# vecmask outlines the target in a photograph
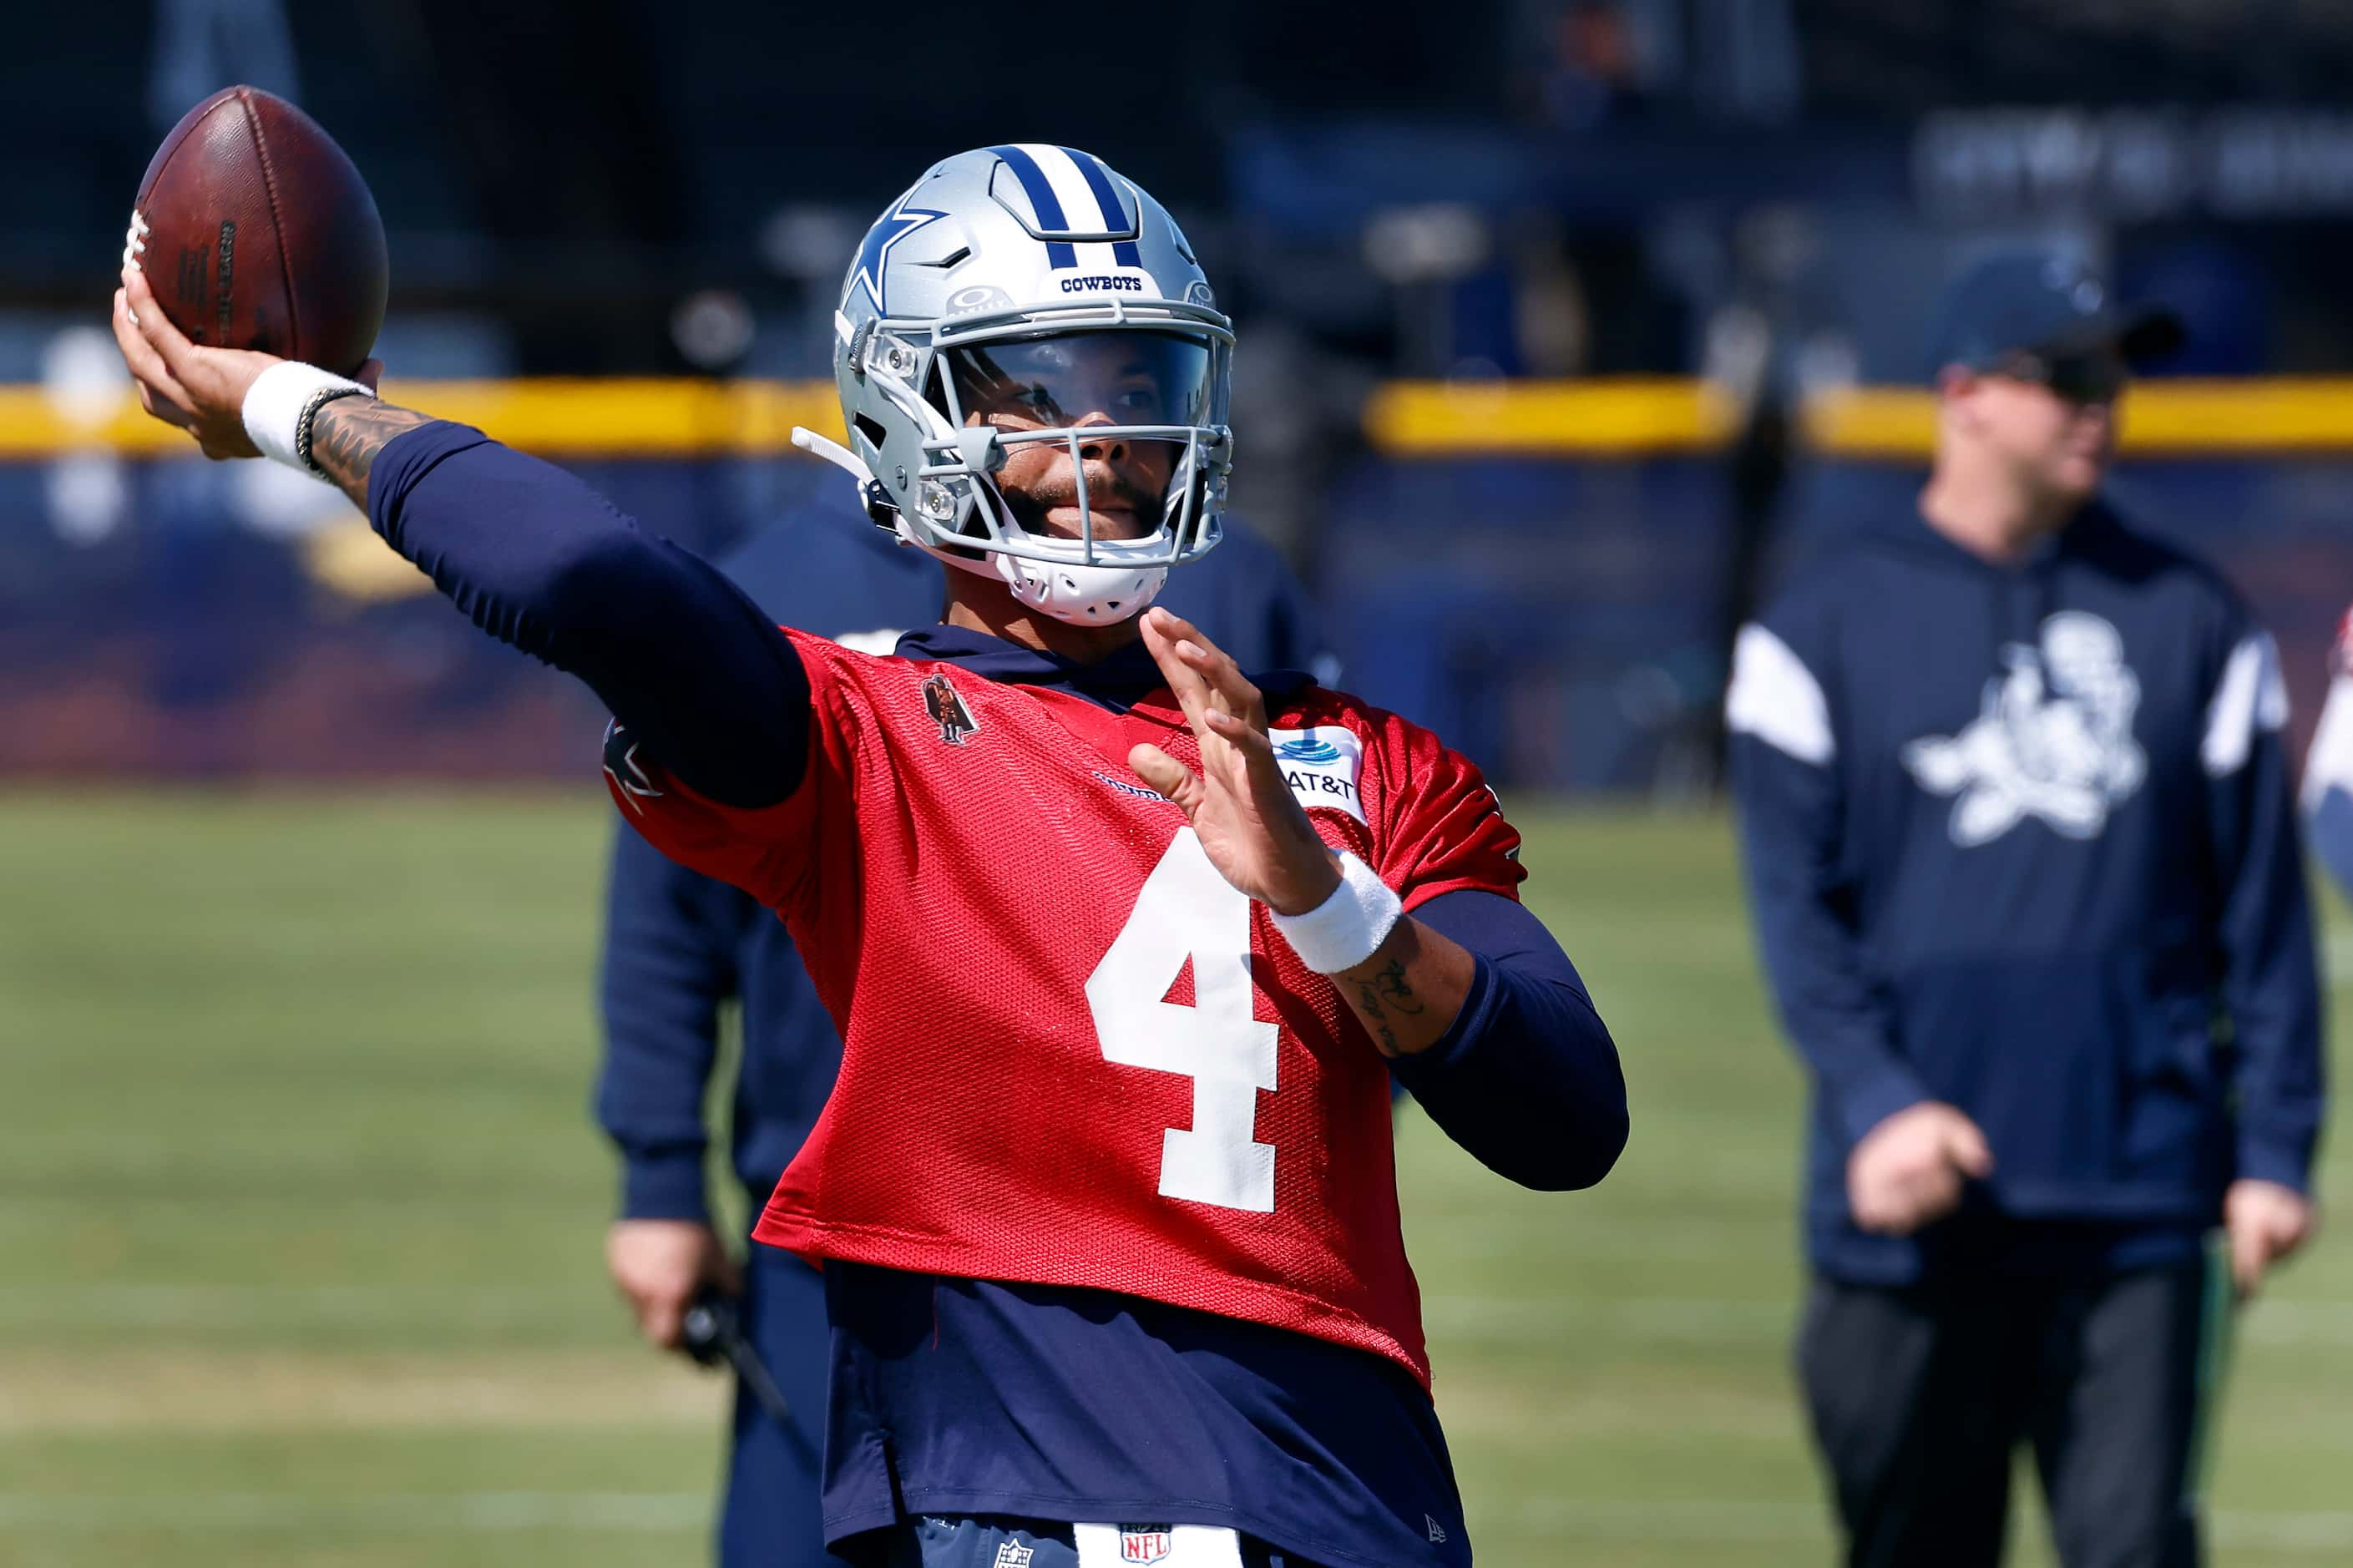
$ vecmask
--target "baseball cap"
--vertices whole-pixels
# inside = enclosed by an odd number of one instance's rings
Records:
[[[1937,310],[1928,373],[1932,376],[1951,363],[1991,371],[2004,357],[2021,353],[2053,356],[2110,347],[2134,366],[2175,352],[2187,338],[2180,317],[2163,306],[2119,302],[2108,286],[2076,259],[2047,252],[2000,253],[1975,264],[1948,288]]]

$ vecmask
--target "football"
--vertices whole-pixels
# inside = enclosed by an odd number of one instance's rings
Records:
[[[185,115],[153,154],[140,184],[124,256],[140,263],[171,321],[198,344],[260,351],[348,374],[357,370],[374,347],[385,309],[388,265],[384,229],[372,195],[351,159],[314,121],[282,98],[239,85],[214,94]]]

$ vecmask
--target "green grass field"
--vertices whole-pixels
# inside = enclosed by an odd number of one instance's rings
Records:
[[[0,796],[0,1563],[9,1568],[682,1564],[698,1561],[719,1450],[717,1383],[635,1344],[600,1273],[610,1164],[587,1126],[592,939],[607,807],[589,795],[235,795]],[[1720,818],[1523,812],[1532,900],[1580,963],[1625,1052],[1636,1117],[1630,1152],[1601,1190],[1563,1197],[1522,1193],[1490,1176],[1413,1114],[1401,1129],[1409,1233],[1429,1307],[1440,1398],[1485,1565],[1788,1564],[1827,1562],[1827,1535],[1784,1364],[1797,1279],[1791,1207],[1799,1079],[1763,1012]],[[2212,1492],[2220,1563],[2298,1565],[2353,1561],[2353,1240],[2327,1238],[2243,1321]],[[2016,1561],[2044,1562],[2038,1520],[2027,1516]],[[2353,1171],[2340,1139],[2328,1173],[2341,1193]]]

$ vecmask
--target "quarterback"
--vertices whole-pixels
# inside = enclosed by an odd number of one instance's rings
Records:
[[[263,454],[331,481],[484,630],[582,679],[607,706],[607,782],[627,819],[673,859],[745,889],[786,921],[845,1043],[836,1092],[759,1218],[756,1238],[823,1263],[833,1339],[824,1478],[827,1539],[845,1558],[932,1568],[1468,1563],[1471,1551],[1432,1401],[1415,1281],[1401,1243],[1388,1092],[1394,1075],[1455,1140],[1499,1173],[1538,1189],[1586,1187],[1611,1168],[1629,1125],[1617,1052],[1565,954],[1517,900],[1519,840],[1474,767],[1423,730],[1293,672],[1245,672],[1191,625],[1151,605],[1167,574],[1216,546],[1235,438],[1226,421],[1232,333],[1182,233],[1158,203],[1084,152],[1026,143],[972,151],[935,164],[880,217],[848,271],[832,346],[847,442],[795,437],[854,476],[868,516],[945,564],[944,618],[881,658],[769,624],[722,574],[630,521],[567,474],[313,367],[189,344],[128,270],[114,328],[149,408],[219,457]]]

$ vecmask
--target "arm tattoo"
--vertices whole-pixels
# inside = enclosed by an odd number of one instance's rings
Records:
[[[1377,1037],[1385,1055],[1398,1056],[1401,1047],[1389,1020],[1392,1016],[1412,1016],[1423,1013],[1426,1004],[1412,989],[1402,960],[1394,957],[1368,973],[1362,969],[1349,973],[1347,976],[1356,992],[1357,1012]]]
[[[1394,1057],[1401,1053],[1394,1029],[1388,1021],[1377,994],[1372,983],[1358,981],[1356,984],[1359,1016],[1370,1026],[1385,1056]]]
[[[1409,1016],[1418,1015],[1424,1011],[1424,1005],[1408,981],[1403,961],[1392,957],[1372,978],[1370,983],[1392,1010]]]
[[[318,467],[364,512],[367,511],[369,474],[377,453],[396,436],[434,421],[434,416],[381,402],[372,397],[346,396],[331,401],[320,408],[313,421],[311,456]]]

